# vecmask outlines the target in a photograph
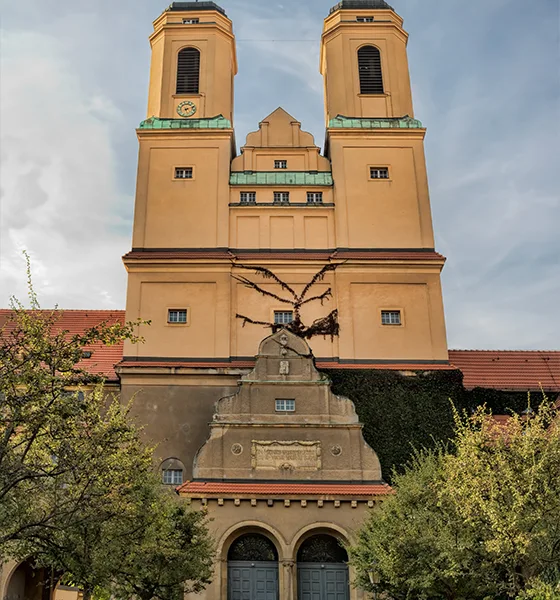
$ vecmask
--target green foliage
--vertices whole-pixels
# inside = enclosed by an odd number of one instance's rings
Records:
[[[497,390],[477,388],[467,391],[463,386],[463,377],[461,371],[429,371],[411,376],[388,370],[373,370],[325,369],[333,384],[333,392],[349,398],[353,401],[360,419],[364,426],[364,437],[378,454],[385,479],[391,482],[393,469],[400,471],[413,455],[415,449],[436,447],[438,443],[445,443],[454,436],[454,419],[450,401],[460,410],[473,411],[483,403],[495,414],[509,414],[513,411],[522,412],[528,405],[528,392],[504,392]],[[543,394],[537,393],[532,396],[541,401]]]
[[[498,426],[482,408],[472,416],[455,416],[456,438],[449,450],[439,448],[417,452],[401,474],[395,473],[393,480],[395,494],[374,510],[358,533],[358,542],[350,550],[351,561],[357,569],[357,585],[372,592],[368,571],[374,568],[380,577],[378,589],[394,600],[444,598],[459,600],[505,600],[509,598],[555,598],[560,575],[560,423],[546,400],[531,419],[514,416],[505,426]]]
[[[84,348],[102,344],[109,345],[126,339],[138,341],[133,332],[138,323],[124,325],[103,323],[80,334],[72,335],[60,327],[60,311],[40,311],[36,296],[30,286],[31,312],[14,299],[12,317],[0,331],[0,559],[33,557],[37,565],[65,578],[83,590],[85,600],[107,598],[121,592],[129,599],[132,592],[140,599],[179,600],[186,591],[199,591],[208,583],[212,570],[213,552],[204,514],[191,512],[164,491],[154,472],[152,450],[141,441],[141,432],[129,417],[129,408],[104,390],[102,378],[91,375],[80,366]]]
[[[400,468],[408,462],[415,449],[434,447],[438,442],[446,441],[453,436],[453,416],[450,399],[460,408],[466,407],[461,373],[457,371],[434,371],[414,376],[404,376],[397,372],[385,370],[327,370],[333,383],[333,392],[351,399],[364,426],[364,438],[378,454],[385,479],[389,480],[394,467]]]

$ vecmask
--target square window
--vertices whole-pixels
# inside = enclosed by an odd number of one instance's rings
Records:
[[[401,310],[381,310],[381,319],[382,325],[402,325],[401,318]]]
[[[276,412],[295,412],[295,399],[275,399],[275,408]]]
[[[183,324],[187,323],[187,309],[169,309],[168,312],[168,323]]]
[[[193,168],[191,167],[176,167],[175,170],[175,179],[192,179],[193,177]]]
[[[277,169],[287,169],[287,160],[275,160],[274,163],[274,168]]]
[[[240,192],[240,203],[243,204],[255,204],[256,202],[256,192]]]
[[[289,204],[289,199],[290,195],[289,192],[274,192],[274,204]]]
[[[165,469],[162,473],[162,480],[164,484],[169,485],[179,485],[183,483],[183,469]]]
[[[307,192],[307,203],[310,204],[322,204],[323,200],[323,193],[321,192]]]
[[[293,311],[274,311],[274,323],[280,325],[284,325],[289,324],[293,322]]]
[[[370,167],[370,179],[389,179],[389,169],[386,167]]]

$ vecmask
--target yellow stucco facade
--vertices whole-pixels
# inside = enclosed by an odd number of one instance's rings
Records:
[[[233,125],[233,78],[238,69],[231,21],[219,10],[175,7],[154,22],[148,118],[138,130],[140,149],[132,251],[124,259],[129,274],[127,317],[151,320],[151,327],[141,328],[146,344],[125,347],[125,358],[138,362],[224,363],[253,357],[266,329],[243,324],[235,315],[240,312],[258,321],[271,321],[285,307],[270,297],[264,297],[233,279],[238,264],[268,267],[288,284],[302,288],[325,263],[341,263],[317,288],[318,293],[332,287],[332,299],[323,305],[308,304],[303,311],[303,322],[310,322],[337,308],[341,330],[338,339],[313,338],[311,348],[319,359],[342,364],[368,363],[443,364],[448,360],[440,277],[444,259],[435,252],[423,142],[426,130],[414,119],[406,50],[407,35],[401,18],[391,9],[335,9],[325,21],[319,65],[325,80],[326,153],[323,157],[311,134],[304,132],[298,120],[280,108],[261,121],[258,130],[250,134],[237,156]],[[358,51],[365,46],[379,49],[384,93],[361,94]],[[199,93],[176,94],[179,50],[194,46],[200,53]],[[186,310],[185,323],[168,323],[170,309]],[[399,324],[384,324],[381,311],[400,312]],[[254,279],[276,294],[280,287],[254,275]],[[186,102],[191,115],[182,119],[180,105]],[[177,178],[177,169],[188,170],[188,178]]]

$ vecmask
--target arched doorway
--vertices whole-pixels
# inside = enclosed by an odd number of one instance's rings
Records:
[[[9,578],[5,592],[4,600],[48,600],[50,597],[50,588],[48,580],[45,574],[45,570],[41,568],[35,568],[31,561],[25,561],[17,567]]]
[[[330,535],[324,534],[317,534],[306,539],[300,547],[297,556],[298,584],[298,600],[349,600],[350,596],[349,583],[349,575],[347,563],[348,555],[337,539]]]
[[[261,534],[255,533],[247,533],[236,539],[232,544],[228,553],[228,600],[279,600],[278,571],[278,554],[276,548],[269,538]]]

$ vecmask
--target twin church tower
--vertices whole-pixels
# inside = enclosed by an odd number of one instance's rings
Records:
[[[152,326],[141,328],[146,343],[125,348],[122,380],[156,369],[225,368],[247,367],[267,330],[235,317],[240,313],[256,321],[286,323],[293,317],[291,306],[247,288],[231,275],[245,275],[273,294],[281,294],[280,286],[240,267],[264,266],[295,289],[301,289],[326,263],[340,264],[312,289],[317,295],[331,288],[333,297],[323,303],[311,302],[301,308],[305,325],[338,309],[339,337],[314,337],[310,343],[319,366],[411,368],[445,365],[448,361],[440,277],[445,258],[435,252],[423,142],[426,131],[414,117],[406,49],[408,37],[401,18],[382,0],[344,0],[333,7],[325,21],[321,43],[320,70],[324,79],[326,139],[324,156],[295,118],[279,107],[259,124],[237,156],[233,124],[234,79],[238,69],[232,22],[215,2],[174,2],[154,23],[147,119],[138,128],[140,148],[132,250],[123,258],[128,272],[127,319],[149,319]]]

